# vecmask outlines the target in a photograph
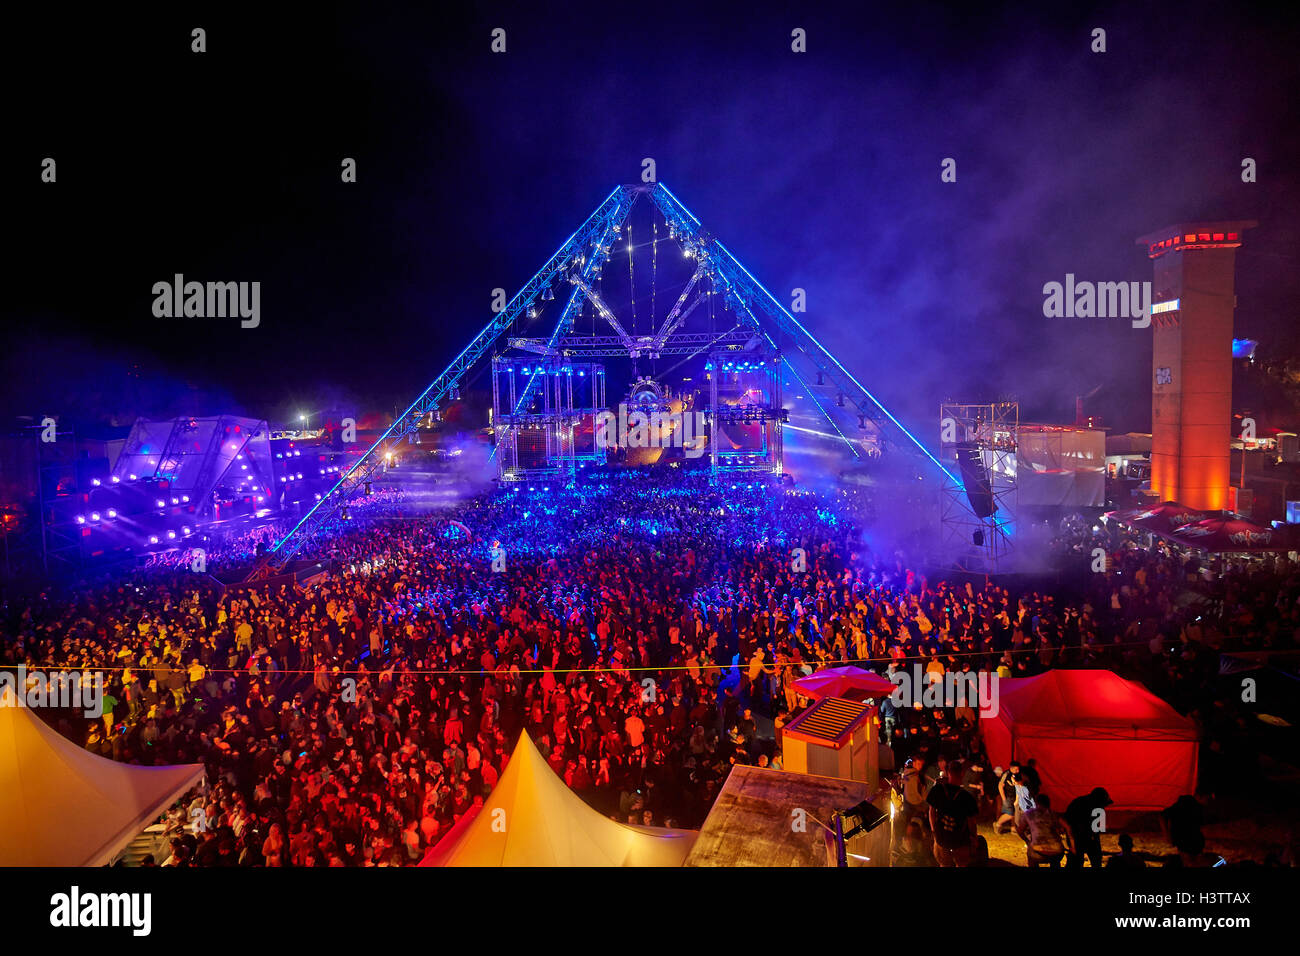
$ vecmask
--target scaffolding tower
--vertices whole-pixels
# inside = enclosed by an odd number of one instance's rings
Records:
[[[944,403],[940,409],[940,460],[946,466],[941,487],[941,543],[943,562],[949,569],[993,575],[1010,569],[1018,511],[1016,465],[1020,409],[1015,401],[982,404]]]
[[[707,418],[710,470],[713,476],[734,472],[764,473],[779,476],[783,470],[782,426],[790,417],[782,403],[780,354],[766,352],[752,353],[718,352],[711,355],[706,366],[709,379],[709,400],[704,412]]]
[[[606,451],[594,442],[583,441],[587,429],[595,430],[595,416],[606,407],[606,378],[603,364],[591,362],[574,362],[561,356],[529,360],[499,356],[492,358],[492,423],[496,438],[498,479],[511,482],[545,478],[573,478],[580,462],[604,462]],[[537,382],[536,388],[527,389],[528,382]]]

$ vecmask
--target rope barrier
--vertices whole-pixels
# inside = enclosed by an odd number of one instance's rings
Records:
[[[507,674],[576,674],[636,673],[747,669],[748,661],[722,665],[711,661],[693,665],[653,665],[553,668],[504,668]],[[189,668],[150,664],[118,667],[100,666],[52,666],[45,664],[11,664],[0,664],[0,671],[15,670],[21,666],[28,670],[115,673],[131,671],[144,672],[188,673]],[[925,662],[933,659],[935,655],[908,655],[901,657],[876,657],[844,659],[819,664],[818,669],[849,665],[901,663],[907,661]],[[247,668],[219,668],[203,665],[206,676],[213,674],[239,674],[264,676],[314,675],[320,671],[314,669],[276,669],[272,671],[252,671]],[[409,668],[396,673],[431,676],[500,676],[500,669],[443,669]],[[1041,654],[1043,649],[1035,647],[1000,651],[963,651],[940,654],[939,658],[957,658]],[[395,667],[394,662],[374,670],[362,668],[336,671],[331,667],[323,672],[329,676],[374,675]],[[763,667],[777,669],[812,665],[810,661],[765,662]],[[1148,640],[1102,644],[1102,649],[1142,646],[1149,646]],[[1065,648],[1053,647],[1051,651],[1095,649],[1096,645],[1070,645]]]

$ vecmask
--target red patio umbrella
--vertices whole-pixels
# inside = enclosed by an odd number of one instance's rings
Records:
[[[1167,501],[1153,507],[1124,510],[1107,513],[1106,518],[1167,537],[1181,527],[1208,519],[1220,517],[1220,513],[1202,511],[1188,507],[1174,501]]]
[[[857,690],[869,697],[880,697],[892,694],[897,686],[887,678],[857,666],[847,665],[838,667],[822,669],[795,681],[794,685],[801,694],[815,699],[844,696],[848,692]]]
[[[1216,517],[1183,526],[1169,535],[1169,539],[1185,546],[1211,552],[1264,552],[1289,550],[1289,545],[1281,532],[1238,518]]]

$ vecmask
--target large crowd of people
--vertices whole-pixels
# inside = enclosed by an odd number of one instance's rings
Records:
[[[520,733],[528,733],[565,784],[600,811],[624,823],[689,828],[700,826],[733,763],[781,766],[780,727],[806,703],[793,682],[817,668],[851,660],[882,672],[917,660],[930,672],[996,670],[1004,676],[1028,676],[1052,667],[1106,667],[1142,681],[1203,727],[1202,782],[1211,793],[1242,785],[1242,770],[1255,765],[1245,714],[1216,689],[1218,650],[1292,648],[1300,625],[1300,573],[1288,562],[1216,568],[1111,533],[1072,532],[1054,542],[1062,563],[1052,585],[1011,587],[967,578],[932,580],[873,539],[870,489],[815,492],[773,481],[711,482],[702,474],[661,467],[478,494],[443,512],[414,514],[395,489],[301,552],[331,568],[308,583],[223,587],[179,553],[148,567],[65,590],[56,587],[5,608],[4,641],[7,661],[40,669],[98,670],[109,680],[103,719],[56,718],[61,730],[105,758],[145,764],[205,763],[208,783],[178,809],[168,865],[407,865],[415,863],[498,781]],[[1093,846],[1070,837],[1084,795],[1039,793],[1034,767],[991,767],[973,713],[958,707],[918,711],[881,702],[879,717],[904,807],[895,862],[966,864],[979,843],[953,835],[980,816],[1023,833],[1029,862],[1052,862],[1055,833],[1071,860],[1092,859]],[[250,565],[279,527],[207,542],[207,569]],[[1112,555],[1104,574],[1072,569],[1099,541]]]

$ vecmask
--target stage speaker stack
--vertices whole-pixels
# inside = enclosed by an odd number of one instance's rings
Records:
[[[989,472],[984,463],[982,451],[975,443],[966,442],[956,444],[957,462],[967,498],[976,516],[980,518],[990,518],[996,511]]]

